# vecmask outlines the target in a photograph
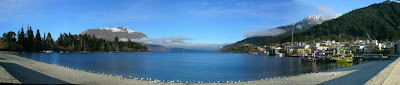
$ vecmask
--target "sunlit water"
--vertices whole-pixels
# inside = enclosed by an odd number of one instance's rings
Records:
[[[300,58],[290,57],[283,57],[263,56],[246,54],[236,53],[199,52],[185,53],[165,53],[150,52],[146,53],[49,53],[19,53],[18,55],[35,60],[47,63],[61,65],[70,67],[74,69],[78,69],[102,74],[101,73],[117,75],[121,75],[129,78],[129,76],[143,78],[149,78],[168,81],[168,80],[193,81],[213,82],[222,81],[243,81],[260,80],[260,79],[277,77],[290,76],[313,72],[324,71],[331,69],[341,68],[354,65],[351,63],[321,62],[318,63],[302,62]]]

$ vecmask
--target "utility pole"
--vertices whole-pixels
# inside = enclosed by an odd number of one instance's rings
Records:
[[[295,24],[293,24],[292,33],[291,39],[292,41],[292,45],[293,43],[293,38],[294,28]]]

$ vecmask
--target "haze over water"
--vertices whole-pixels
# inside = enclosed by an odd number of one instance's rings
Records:
[[[108,74],[121,75],[129,78],[129,76],[143,78],[149,78],[168,81],[166,80],[194,81],[213,82],[230,80],[231,81],[246,81],[257,80],[267,78],[290,76],[312,72],[325,71],[329,69],[334,69],[354,65],[351,63],[345,63],[339,64],[335,62],[320,62],[320,63],[302,62],[300,58],[288,57],[259,56],[255,55],[235,53],[200,52],[176,53],[164,53],[151,52],[147,53],[60,53],[53,53],[49,54],[45,53],[28,53],[16,54],[27,58],[47,63],[61,65],[83,70]]]

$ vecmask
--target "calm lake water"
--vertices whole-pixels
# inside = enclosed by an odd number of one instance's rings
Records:
[[[287,76],[291,76],[313,72],[326,71],[329,69],[335,69],[354,65],[351,63],[321,62],[317,63],[303,62],[299,58],[291,57],[283,57],[263,56],[246,54],[236,53],[199,52],[185,53],[150,52],[146,53],[49,53],[24,53],[16,54],[31,59],[47,63],[61,65],[71,67],[75,69],[83,69],[83,70],[108,74],[137,77],[142,78],[149,78],[162,80],[198,81],[208,82],[225,81],[229,80],[232,81],[245,81],[258,80],[266,78],[280,77]]]

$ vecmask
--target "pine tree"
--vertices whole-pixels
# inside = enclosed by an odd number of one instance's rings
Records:
[[[23,26],[20,31],[18,33],[18,39],[17,43],[20,45],[23,45],[25,40],[25,35]]]
[[[41,38],[39,29],[37,29],[37,31],[35,41],[36,47],[37,49],[35,50],[40,51],[42,50],[42,45],[43,41],[42,43],[42,38]]]
[[[50,48],[47,50],[53,50],[54,45],[53,41],[54,42],[52,38],[50,33],[48,33],[47,36],[46,40],[48,48]]]
[[[27,37],[24,48],[25,51],[33,51],[34,48],[35,50],[34,46],[35,42],[34,44],[34,35],[31,27],[28,26],[27,35]]]
[[[114,43],[115,51],[119,51],[119,40],[117,35],[114,40]]]

